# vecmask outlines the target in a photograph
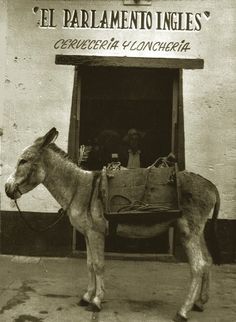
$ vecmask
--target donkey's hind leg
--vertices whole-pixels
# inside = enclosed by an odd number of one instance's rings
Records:
[[[209,288],[210,276],[210,272],[208,271],[206,272],[204,272],[202,278],[202,282],[200,290],[199,297],[195,302],[193,306],[192,310],[200,312],[203,312],[204,310],[204,306],[207,302],[209,298]]]
[[[188,312],[192,309],[198,297],[199,292],[201,292],[202,280],[203,276],[207,269],[208,264],[203,253],[201,245],[201,236],[195,232],[190,232],[190,229],[185,230],[185,234],[182,240],[189,261],[191,272],[191,281],[190,288],[185,301],[174,319],[174,321],[178,322],[187,321],[187,316]],[[188,230],[188,234],[186,233]]]
[[[194,302],[193,310],[201,312],[204,310],[204,305],[208,302],[209,298],[210,275],[210,270],[212,263],[212,259],[208,251],[205,241],[204,237],[202,236],[201,240],[201,244],[202,252],[203,252],[206,263],[206,265],[202,276],[202,280],[199,297],[195,303]]]

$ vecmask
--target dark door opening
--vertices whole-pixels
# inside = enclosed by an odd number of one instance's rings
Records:
[[[167,155],[171,150],[172,112],[172,99],[174,71],[166,69],[109,68],[102,68],[87,68],[83,70],[81,84],[80,140],[80,144],[88,144],[98,137],[103,130],[112,130],[117,132],[122,140],[130,128],[135,128],[141,132],[143,137],[143,146],[149,163],[154,162],[157,157]]]
[[[171,151],[173,144],[173,118],[173,94],[174,80],[177,74],[177,70],[171,69],[120,68],[118,67],[87,67],[80,70],[81,76],[80,101],[80,123],[79,144],[89,145],[105,130],[112,130],[119,134],[121,140],[130,128],[135,128],[143,134],[143,142],[144,152],[148,157],[148,163],[152,164],[158,157],[167,155]],[[169,249],[169,237],[167,232],[157,237],[145,239],[132,239],[119,237],[114,234],[107,237],[105,250],[112,252],[153,253],[168,253]],[[76,233],[76,249],[81,250],[85,250],[85,244],[82,234]]]

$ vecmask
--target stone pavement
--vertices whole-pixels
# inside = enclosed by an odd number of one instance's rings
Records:
[[[94,314],[77,305],[81,295],[86,288],[87,280],[86,263],[85,259],[69,258],[43,258],[8,256],[1,255],[0,260],[0,322],[84,322],[88,321],[103,322],[170,322],[183,300],[188,288],[189,272],[188,265],[184,264],[138,261],[106,260],[106,298],[103,304],[103,309],[99,314]],[[236,265],[223,265],[218,267],[213,266],[211,298],[204,313],[191,312],[189,322],[236,322]]]

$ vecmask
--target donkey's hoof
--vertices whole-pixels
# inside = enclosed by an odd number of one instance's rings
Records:
[[[85,300],[82,298],[81,298],[78,304],[80,306],[85,307],[89,306],[90,303]]]
[[[96,304],[92,303],[89,303],[89,304],[86,309],[87,311],[94,312],[100,312],[101,311],[101,307],[100,309]]]
[[[173,319],[174,322],[186,322],[188,319],[185,317],[184,317],[178,313],[177,313],[175,317]]]
[[[204,306],[201,301],[196,301],[194,304],[192,309],[193,311],[202,312],[204,311]]]

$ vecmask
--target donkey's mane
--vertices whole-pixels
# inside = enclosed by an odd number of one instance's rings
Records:
[[[74,164],[75,165],[77,165],[70,157],[67,153],[60,148],[54,143],[50,143],[48,146],[48,148],[60,155],[62,158]]]
[[[84,171],[84,169],[82,168],[73,160],[71,158],[67,153],[60,148],[54,143],[50,143],[48,146],[48,148],[56,153],[63,159],[68,162],[66,163],[71,165],[74,169],[78,169]],[[100,171],[98,170],[94,170],[90,172],[96,173],[100,173]],[[89,171],[91,170],[87,170],[85,171]]]

